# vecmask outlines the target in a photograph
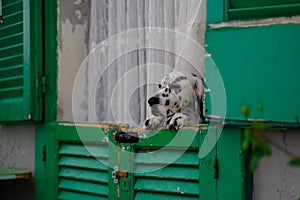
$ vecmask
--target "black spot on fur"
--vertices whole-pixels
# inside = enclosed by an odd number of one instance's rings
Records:
[[[166,124],[169,124],[172,118],[173,117],[169,117],[167,120]]]
[[[165,88],[165,93],[171,94],[169,93],[171,93],[171,89],[167,88]]]
[[[150,119],[147,119],[145,122],[145,126],[148,126],[150,121]]]
[[[167,116],[171,113],[171,110],[169,108],[166,112]]]
[[[175,128],[178,124],[177,120],[181,119],[183,117],[179,117],[177,118],[176,118],[174,122],[174,123]]]
[[[166,100],[165,105],[166,106],[170,105],[170,100]]]
[[[160,84],[158,84],[158,87],[161,88],[163,86]]]
[[[182,99],[182,97],[180,96],[178,98],[180,102]]]
[[[176,129],[174,125],[170,125],[168,129],[169,131],[173,131],[172,130],[176,131]]]
[[[176,127],[178,123],[177,124],[177,120],[176,118],[173,125]]]
[[[201,97],[199,102],[199,97],[198,99],[200,110],[200,116],[201,120],[204,120],[204,116],[203,111],[204,113],[203,109],[204,110],[203,100]]]
[[[184,80],[188,79],[184,76],[180,76],[176,78],[175,79],[173,82],[174,83],[181,82],[179,81]]]
[[[166,94],[162,94],[162,97],[168,97],[170,95]]]

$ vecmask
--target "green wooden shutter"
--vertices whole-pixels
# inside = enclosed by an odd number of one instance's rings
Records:
[[[104,199],[137,200],[152,199],[159,200],[176,199],[190,200],[207,199],[211,200],[222,199],[238,200],[243,199],[251,199],[251,182],[246,178],[249,174],[245,167],[245,155],[241,152],[242,132],[239,128],[225,128],[222,135],[210,155],[204,158],[199,158],[199,148],[206,139],[207,134],[217,134],[204,130],[184,129],[177,132],[171,132],[163,130],[158,132],[149,132],[139,133],[139,142],[134,144],[118,143],[112,139],[116,129],[100,129],[98,125],[82,124],[78,126],[68,123],[55,123],[47,124],[38,123],[37,128],[36,141],[35,199],[40,200],[82,200]],[[112,172],[117,168],[121,170],[128,170],[128,178],[115,179]]]
[[[228,13],[230,19],[235,19],[258,18],[271,17],[284,16],[289,16],[296,15],[300,14],[300,1],[298,0],[229,0],[229,9]]]
[[[108,199],[109,191],[108,179],[112,177],[108,172],[108,159],[109,155],[108,142],[105,132],[101,130],[96,126],[75,126],[67,123],[61,124],[52,123],[50,124],[40,123],[35,127],[37,128],[36,141],[36,166],[35,181],[35,199],[50,200],[56,199],[63,200],[96,200]]]
[[[41,78],[41,29],[41,19],[39,1],[19,0],[3,0],[2,4],[3,14],[3,23],[0,23],[0,109],[0,121],[12,121],[35,120],[40,120],[41,102],[41,97],[37,95],[39,91],[38,87],[40,86],[39,81]]]
[[[107,145],[91,145],[85,146],[80,143],[72,144],[74,143],[64,143],[59,144],[59,170],[58,174],[59,178],[58,187],[58,199],[66,199],[79,200],[84,199],[91,200],[96,199],[100,200],[103,199],[107,199],[108,195],[108,168],[107,164],[108,160],[108,150]],[[87,148],[93,151],[93,155],[86,149]]]
[[[134,189],[136,194],[134,200],[153,199],[161,200],[170,199],[175,199],[195,200],[199,199],[199,163],[198,152],[197,150],[191,151],[185,151],[174,149],[165,150],[158,153],[149,151],[149,149],[139,149],[137,157],[135,159],[135,180]],[[165,166],[158,170],[160,165]],[[175,163],[170,161],[175,160]]]

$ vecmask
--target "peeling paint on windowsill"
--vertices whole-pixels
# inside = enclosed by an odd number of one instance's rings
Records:
[[[160,127],[156,130],[145,130],[142,126],[130,127],[129,124],[123,123],[125,124],[106,123],[78,123],[62,122],[57,123],[62,126],[69,126],[88,127],[92,127],[101,128],[105,130],[117,128],[127,132],[137,132],[141,133],[154,132],[160,131],[164,127]],[[189,126],[186,126],[181,129],[185,130],[188,129],[192,129],[195,131],[202,130],[206,130],[207,128],[207,124],[193,124],[195,125],[190,124]]]
[[[287,17],[271,18],[259,20],[245,21],[236,21],[217,23],[209,24],[208,27],[211,28],[217,29],[218,28],[225,28],[234,27],[245,28],[249,27],[266,26],[281,24],[300,24],[300,16],[295,16],[291,17]]]

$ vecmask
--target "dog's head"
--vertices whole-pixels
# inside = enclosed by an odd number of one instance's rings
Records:
[[[203,92],[203,79],[200,78],[193,74],[184,72],[173,72],[166,75],[162,79],[158,85],[159,91],[153,96],[148,99],[148,104],[150,105],[152,114],[155,116],[170,116],[175,113],[180,112],[185,107],[195,107],[195,102],[199,102],[202,98]]]

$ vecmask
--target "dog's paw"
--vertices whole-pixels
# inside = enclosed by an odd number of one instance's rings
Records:
[[[164,126],[165,121],[165,117],[159,116],[153,116],[149,118],[150,119],[145,120],[143,128],[146,130],[157,130],[159,128]]]
[[[172,130],[177,130],[181,128],[185,125],[187,124],[187,116],[181,113],[175,113],[174,115],[167,120],[166,124],[165,129],[169,131]]]

